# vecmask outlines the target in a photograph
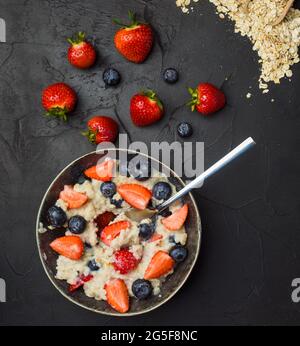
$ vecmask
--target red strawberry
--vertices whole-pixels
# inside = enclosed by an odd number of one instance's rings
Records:
[[[152,196],[152,192],[150,190],[143,186],[138,184],[122,184],[118,186],[117,190],[118,192],[124,200],[134,208],[142,210],[146,208]]]
[[[144,61],[147,57],[152,49],[154,38],[153,30],[151,28],[149,24],[144,24],[136,22],[135,14],[129,11],[129,18],[131,21],[131,25],[123,25],[120,21],[115,19],[114,22],[117,24],[122,25],[122,28],[115,33],[114,42],[117,50],[127,59],[132,62],[136,63],[140,63]]]
[[[102,230],[108,225],[109,225],[109,223],[113,221],[116,216],[114,213],[107,211],[97,216],[94,220],[94,222],[97,226],[99,234],[101,234]]]
[[[155,279],[160,277],[168,273],[173,267],[175,262],[169,254],[163,251],[158,251],[152,258],[146,270],[144,275],[144,279],[148,280],[151,279]]]
[[[42,106],[46,109],[47,113],[45,114],[61,118],[65,121],[67,120],[67,114],[74,110],[77,101],[77,97],[75,91],[71,87],[64,83],[56,83],[49,86],[43,90],[42,95]]]
[[[85,41],[85,33],[81,32],[79,32],[76,37],[75,39],[69,38],[68,41],[71,45],[68,50],[68,59],[71,64],[76,67],[82,69],[86,69],[90,67],[95,63],[96,57],[96,52],[93,46],[89,43]]]
[[[75,260],[79,260],[81,257],[84,251],[84,246],[83,242],[80,237],[76,236],[65,236],[57,238],[55,240],[50,243],[50,247],[55,251],[61,255],[70,259]]]
[[[74,191],[73,186],[69,185],[65,185],[64,188],[64,190],[60,192],[59,198],[63,200],[67,205],[68,208],[70,209],[74,209],[79,208],[84,204],[85,204],[88,199],[88,197],[83,193],[78,192]]]
[[[200,113],[207,115],[214,113],[221,109],[225,106],[226,100],[224,93],[219,89],[213,85],[209,83],[200,83],[196,89],[194,90],[191,88],[188,89],[192,96],[192,100],[187,104],[191,106],[192,112],[195,109]]]
[[[152,90],[147,90],[139,94],[134,95],[131,99],[130,106],[130,110],[131,118],[133,122],[136,126],[146,126],[156,122],[162,118],[164,111],[163,105],[156,95]]]
[[[139,259],[138,259],[134,256],[132,252],[131,252],[127,249],[121,249],[117,251],[116,251],[114,255],[114,261],[113,265],[115,270],[120,272],[122,274],[126,274],[136,268],[139,262]]]
[[[114,239],[119,236],[122,230],[125,230],[131,227],[131,223],[130,222],[126,220],[127,221],[118,221],[105,227],[102,231],[100,237],[103,243],[109,246]]]
[[[100,144],[98,143],[107,142],[114,142],[118,134],[118,125],[115,120],[109,117],[105,116],[95,116],[88,121],[87,125],[88,127],[88,131],[82,133],[88,138],[88,139],[91,143]]]
[[[121,313],[126,313],[129,309],[129,296],[127,287],[125,283],[122,279],[112,279],[106,283],[105,286],[107,302],[112,308]]]
[[[161,220],[162,224],[169,230],[179,230],[183,225],[187,217],[188,213],[188,207],[186,203],[184,206],[177,210],[169,216]]]
[[[94,276],[90,274],[86,276],[82,274],[78,277],[78,278],[76,283],[74,284],[69,285],[68,290],[70,291],[68,292],[73,292],[79,288],[85,284],[83,283],[90,281],[93,277]]]
[[[97,180],[104,181],[109,181],[112,179],[114,171],[115,161],[111,159],[109,159],[100,163],[85,170],[84,173],[87,177]]]

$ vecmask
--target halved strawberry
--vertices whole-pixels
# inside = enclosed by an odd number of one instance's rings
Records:
[[[109,225],[109,223],[113,221],[116,216],[115,214],[109,211],[107,211],[99,215],[93,220],[96,225],[98,229],[99,234],[101,234],[102,230],[108,225]]]
[[[85,284],[83,283],[90,281],[93,277],[94,276],[90,274],[85,276],[86,275],[81,274],[78,278],[76,283],[74,284],[70,284],[68,288],[69,293],[70,292],[73,292],[79,288]]]
[[[120,272],[122,274],[126,274],[136,268],[140,261],[140,259],[136,258],[132,252],[127,249],[120,249],[114,253],[114,260],[113,265],[115,270]]]
[[[175,262],[174,261],[169,255],[169,254],[163,251],[158,251],[152,258],[145,272],[144,277],[146,280],[159,278],[163,275],[167,274],[173,267]]]
[[[181,207],[181,208],[177,210],[169,216],[161,220],[162,224],[169,230],[179,230],[183,225],[187,217],[188,213],[188,208],[187,204],[186,204]]]
[[[122,184],[118,186],[118,192],[125,201],[133,207],[137,209],[142,210],[146,208],[152,196],[152,192],[150,190],[143,186],[138,184]]]
[[[110,306],[117,311],[121,313],[126,313],[129,309],[129,296],[127,287],[125,283],[122,279],[112,279],[106,283],[104,289],[105,287],[107,301]]]
[[[103,182],[112,180],[115,163],[114,160],[110,159],[106,160],[101,163],[91,167],[85,170],[84,174],[88,177],[96,180],[105,181]]]
[[[79,208],[84,204],[85,204],[88,199],[88,196],[87,198],[86,194],[74,191],[73,186],[69,185],[65,185],[64,188],[64,190],[60,192],[59,198],[64,201],[67,205],[68,208],[71,209]]]
[[[50,243],[50,247],[55,251],[61,255],[68,258],[73,260],[77,260],[80,259],[84,251],[84,246],[83,242],[80,237],[76,236],[65,236],[57,238],[55,240]]]
[[[148,242],[152,242],[162,239],[163,237],[162,235],[158,233],[154,233],[150,239],[149,238]]]
[[[105,227],[102,231],[100,237],[103,243],[109,246],[111,244],[112,240],[119,236],[119,235],[122,230],[126,230],[127,228],[131,227],[131,223],[129,221],[125,220],[126,221],[118,221]]]

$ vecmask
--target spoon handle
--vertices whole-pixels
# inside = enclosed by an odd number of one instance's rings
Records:
[[[158,208],[160,211],[166,208],[175,201],[185,195],[189,192],[194,188],[202,186],[205,179],[211,176],[217,172],[246,151],[255,145],[255,141],[250,137],[249,137],[234,149],[218,161],[192,181],[188,184],[182,189],[166,201],[161,204]]]

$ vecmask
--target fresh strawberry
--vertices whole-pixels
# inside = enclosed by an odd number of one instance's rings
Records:
[[[71,185],[65,185],[63,190],[60,193],[59,198],[64,201],[69,209],[74,209],[79,208],[84,204],[87,202],[88,198],[85,193],[76,192]]]
[[[150,190],[143,186],[138,184],[122,184],[118,186],[117,190],[118,192],[125,201],[133,207],[137,209],[144,210],[147,206],[152,196],[152,192]]]
[[[113,221],[116,216],[114,213],[107,211],[99,215],[93,220],[96,225],[98,229],[99,234],[101,234],[102,230],[107,226],[109,225],[109,223]]]
[[[196,89],[194,90],[191,88],[188,89],[190,94],[192,95],[192,100],[187,104],[191,106],[192,111],[196,110],[200,113],[207,115],[214,113],[221,109],[225,106],[226,100],[224,93],[219,89],[213,85],[209,83],[200,83]]]
[[[113,142],[115,141],[118,134],[118,125],[115,120],[109,117],[105,116],[95,116],[89,120],[87,124],[88,128],[87,132],[83,132],[83,135],[85,135],[91,143],[98,144],[104,142]]]
[[[50,247],[55,251],[61,255],[70,259],[75,260],[79,260],[81,257],[84,251],[84,244],[80,237],[76,236],[64,236],[62,237],[56,238],[55,240],[50,243]]]
[[[120,249],[114,253],[114,260],[113,264],[115,270],[120,272],[122,274],[126,274],[136,268],[140,260],[135,257],[132,252],[131,252],[127,249]]]
[[[123,27],[115,33],[114,42],[117,50],[127,59],[132,62],[137,63],[142,63],[147,57],[152,49],[154,38],[153,30],[149,24],[139,23],[136,20],[135,14],[129,11],[129,18],[132,22],[128,25],[124,25],[118,20],[114,20],[115,23]]]
[[[162,224],[169,230],[179,230],[183,225],[187,217],[188,213],[188,208],[187,204],[185,204],[179,209],[174,212],[169,216],[161,220]]]
[[[109,181],[112,179],[114,171],[115,164],[115,160],[109,159],[100,163],[85,170],[84,173],[87,177],[97,180],[104,181]]]
[[[118,221],[114,223],[107,226],[102,230],[100,238],[103,243],[109,246],[114,239],[119,236],[122,230],[125,230],[131,227],[131,223],[129,221],[125,220],[126,221]]]
[[[43,90],[42,97],[42,106],[46,109],[47,113],[46,114],[50,116],[54,116],[63,119],[65,122],[67,119],[67,114],[74,110],[77,101],[77,97],[75,91],[71,87],[64,83],[56,83],[49,86]]]
[[[144,279],[148,280],[151,279],[155,279],[160,277],[168,273],[173,267],[175,262],[174,261],[169,255],[169,254],[163,251],[158,251],[152,258],[146,270],[144,275]]]
[[[86,42],[85,37],[85,33],[81,32],[79,32],[74,39],[69,37],[68,41],[71,45],[68,50],[68,59],[71,64],[76,67],[82,69],[86,69],[94,65],[96,58],[96,52],[92,44]]]
[[[81,274],[78,278],[76,283],[74,284],[69,285],[68,290],[69,292],[73,292],[79,288],[85,284],[83,283],[90,281],[93,277],[94,276],[90,274],[85,276],[86,275]]]
[[[149,238],[148,242],[154,242],[159,240],[163,238],[163,237],[162,235],[158,233],[154,233],[150,239]]]
[[[105,287],[107,301],[110,306],[117,311],[121,313],[126,313],[129,309],[129,296],[127,287],[125,283],[122,279],[112,279],[106,283],[104,289]]]
[[[136,126],[147,126],[156,122],[160,120],[164,114],[164,110],[163,106],[161,102],[156,95],[152,90],[147,90],[139,94],[134,95],[131,99],[130,104],[130,110],[131,118],[133,122]]]

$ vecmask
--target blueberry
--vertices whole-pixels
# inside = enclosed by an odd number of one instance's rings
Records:
[[[82,184],[86,181],[88,180],[90,181],[91,179],[84,175],[86,174],[82,173],[81,173],[78,178],[77,183],[81,185]]]
[[[179,263],[184,261],[187,256],[187,250],[184,246],[180,245],[175,245],[170,251],[170,255],[175,261],[175,262]]]
[[[148,298],[152,293],[153,289],[151,282],[147,280],[142,279],[138,279],[134,281],[132,285],[132,291],[136,298],[140,299],[141,300]]]
[[[177,82],[178,80],[178,71],[173,68],[168,68],[164,71],[163,75],[165,82],[172,84]]]
[[[121,79],[120,73],[115,69],[111,68],[107,68],[103,73],[103,80],[106,86],[115,86],[119,84]]]
[[[166,200],[171,197],[172,191],[171,185],[166,182],[157,182],[153,187],[153,195],[156,199],[161,200]]]
[[[130,176],[135,178],[136,180],[141,181],[145,181],[151,177],[151,167],[150,163],[146,160],[141,160],[137,162],[136,165],[129,166],[129,168],[128,168]]]
[[[96,271],[101,268],[100,267],[96,262],[95,259],[93,259],[89,261],[88,264],[87,264],[91,271]]]
[[[123,201],[123,199],[119,199],[119,200],[111,198],[110,200],[111,204],[115,205],[116,208],[121,208]]]
[[[192,126],[188,123],[186,122],[182,122],[178,125],[177,129],[178,135],[183,138],[185,138],[189,137],[193,134],[193,130]]]
[[[53,206],[49,208],[47,212],[47,219],[50,225],[54,227],[62,227],[65,223],[67,221],[67,217],[65,211],[64,213],[63,209],[57,206]]]
[[[150,239],[154,232],[154,228],[152,224],[146,223],[141,223],[139,226],[139,237],[144,240],[146,240]]]
[[[110,198],[111,197],[116,193],[116,187],[115,183],[111,182],[105,182],[101,184],[100,189],[100,190],[104,197]]]
[[[81,234],[84,230],[86,226],[86,221],[82,216],[76,215],[77,216],[73,216],[69,219],[68,226],[69,231],[75,234]]]

